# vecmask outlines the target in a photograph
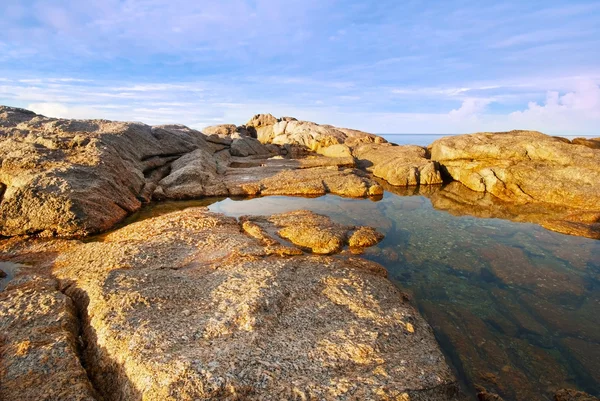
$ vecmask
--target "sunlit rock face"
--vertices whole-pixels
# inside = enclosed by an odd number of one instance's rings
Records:
[[[71,120],[47,118],[25,110],[0,106],[0,180],[1,184],[0,211],[0,235],[38,234],[51,235],[83,235],[108,229],[128,214],[140,207],[142,201],[150,199],[156,182],[163,174],[163,168],[182,155],[199,147],[211,149],[201,133],[181,126],[152,127],[138,123],[128,123],[99,120]]]
[[[286,194],[291,195],[318,195],[330,193],[353,197],[378,196],[382,194],[382,188],[357,168],[348,147],[343,152],[330,147],[326,152],[329,157],[317,155],[312,150],[341,143],[350,138],[354,143],[383,141],[375,135],[283,118],[278,120],[268,115],[257,115],[245,126],[224,125],[206,128],[207,135],[180,125],[150,127],[141,123],[119,122],[100,120],[72,120],[48,118],[25,110],[1,106],[0,114],[0,235],[8,236],[26,234],[50,236],[82,236],[107,230],[150,200],[195,198],[205,196]],[[278,139],[266,145],[254,138],[260,129],[275,127]]]
[[[427,324],[385,276],[385,270],[378,264],[350,256],[322,256],[311,253],[306,243],[299,248],[283,239],[291,237],[281,231],[295,223],[300,212],[240,221],[199,208],[191,208],[131,224],[90,242],[60,240],[49,242],[8,240],[0,244],[3,253],[19,259],[38,254],[35,266],[49,268],[58,284],[49,291],[56,296],[71,300],[79,312],[83,346],[79,355],[94,386],[106,400],[309,399],[376,399],[455,400],[457,385]],[[324,216],[313,215],[305,230],[323,230],[323,245],[338,237],[351,237],[356,230],[333,222]],[[9,317],[23,313],[15,295],[25,291],[17,277],[0,296],[0,309]],[[65,385],[62,399],[77,399],[79,389]],[[34,399],[37,389],[31,386],[18,394],[23,399]],[[47,387],[54,392],[52,375],[62,374],[55,370],[47,372]],[[34,354],[43,345],[33,342],[23,358]],[[11,373],[16,379],[28,374],[16,365]],[[13,386],[1,390],[14,399]],[[33,311],[32,325],[42,318]],[[43,293],[32,292],[30,297],[43,297]],[[22,277],[28,277],[29,271],[21,270]],[[8,328],[1,325],[3,336]]]
[[[487,192],[503,200],[519,204],[540,203],[567,206],[573,209],[588,211],[600,211],[600,150],[585,146],[574,144],[563,138],[551,137],[534,131],[513,131],[501,133],[484,133],[441,138],[431,145],[431,158],[442,165],[445,172],[453,179],[462,183],[474,191]]]
[[[301,146],[328,156],[345,156],[350,153],[358,161],[359,166],[379,177],[396,186],[411,186],[441,184],[442,179],[437,163],[431,161],[425,148],[414,146],[397,146],[386,143],[385,139],[375,135],[356,130],[340,128],[287,118],[277,119],[271,115],[255,115],[246,125],[254,131],[258,139],[263,143]]]

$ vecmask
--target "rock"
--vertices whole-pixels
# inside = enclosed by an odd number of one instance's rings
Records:
[[[416,146],[409,145],[405,146],[395,146],[388,144],[371,143],[357,146],[353,150],[353,155],[366,170],[372,172],[374,176],[382,178],[392,185],[397,186],[409,186],[442,184],[442,179],[438,164],[428,159],[426,149]]]
[[[339,256],[334,257],[306,254],[282,257],[269,252],[269,246],[247,234],[236,219],[213,213],[204,208],[190,208],[130,224],[104,236],[102,241],[27,241],[11,244],[11,255],[27,259],[27,255],[46,254],[63,291],[74,301],[81,317],[82,338],[86,346],[82,355],[89,376],[103,399],[144,400],[272,399],[373,399],[456,400],[457,385],[428,325],[390,282],[380,274],[382,266],[356,258]],[[43,389],[48,394],[58,391],[74,391],[74,385],[65,385],[60,380],[68,371],[53,368],[45,371]],[[25,327],[61,324],[55,318],[46,323],[14,318]],[[7,310],[14,310],[17,297],[0,296]],[[2,391],[13,397],[23,396],[3,381]],[[331,224],[314,216],[315,223]],[[70,373],[72,379],[86,376]],[[40,391],[33,386],[25,391]],[[0,326],[9,321],[3,317]],[[26,291],[16,286],[13,291]],[[53,339],[46,347],[55,346]]]
[[[8,277],[7,276],[7,275],[1,268],[0,270],[0,279]]]
[[[333,145],[323,148],[318,148],[317,153],[321,154],[327,157],[353,157],[350,149],[347,145],[343,144],[336,144],[338,145]]]
[[[343,143],[346,137],[342,132],[335,129],[319,125],[315,123],[303,121],[281,121],[273,126],[273,137],[270,142],[277,145],[294,144],[303,146],[314,152],[320,148]]]
[[[600,181],[597,179],[600,173],[600,150],[590,148],[565,142],[562,138],[551,137],[538,132],[526,131],[512,131],[501,133],[483,133],[442,138],[434,142],[431,149],[431,158],[441,164],[448,175],[475,191],[488,192],[502,200],[522,204],[535,202],[549,204],[568,206],[573,209],[600,211]]]
[[[37,274],[32,274],[26,277],[19,277],[19,285],[13,285],[0,293],[0,384],[0,399],[7,401],[38,400],[58,400],[93,401],[97,399],[96,394],[81,363],[78,352],[80,346],[78,341],[79,323],[75,306],[69,298],[57,290],[57,281]]]
[[[216,135],[220,137],[229,137],[234,134],[238,132],[238,127],[233,124],[221,124],[223,125],[210,126],[203,129],[202,130],[203,133],[208,136],[212,135]]]
[[[593,149],[600,149],[600,138],[589,138],[591,139],[583,138],[576,138],[571,141],[573,144],[586,146]]]
[[[270,151],[262,144],[256,139],[249,137],[242,137],[233,140],[230,151],[231,155],[234,156],[244,157],[249,156],[254,156],[258,155],[262,156],[271,155]]]
[[[269,143],[281,145],[295,145],[303,147],[312,151],[319,151],[319,149],[342,144],[352,147],[364,143],[386,143],[385,139],[373,134],[345,128],[340,128],[329,125],[322,125],[306,121],[300,121],[294,118],[288,117],[277,119],[273,116],[269,114],[260,114],[253,117],[246,125],[256,132],[256,138],[261,142],[265,144]],[[342,148],[338,147],[330,150],[330,152],[338,153]],[[343,156],[348,156],[347,151]]]
[[[237,126],[233,124],[221,124],[223,125],[210,126],[203,129],[202,132],[209,137],[215,135],[220,138],[225,139],[230,138],[235,136],[248,137],[252,135],[245,126]]]
[[[276,124],[280,121],[277,118],[270,114],[256,114],[246,123],[246,127],[250,127],[259,128],[267,126],[271,126]],[[288,121],[287,119],[284,121]]]
[[[147,200],[153,191],[153,187],[162,176],[164,167],[178,157],[199,147],[210,148],[201,133],[182,126],[151,127],[137,123],[112,122],[103,120],[71,120],[46,118],[27,111],[0,106],[0,159],[2,163],[0,170],[1,193],[0,214],[0,235],[10,236],[24,234],[57,235],[84,235],[106,230],[140,207],[142,201]]]
[[[374,245],[380,242],[384,238],[383,234],[380,233],[370,227],[360,227],[352,233],[348,241],[349,246],[354,247],[369,247]]]
[[[504,401],[504,399],[498,395],[494,393],[490,393],[484,390],[477,392],[477,399],[480,401]]]
[[[555,401],[599,401],[599,398],[590,395],[584,392],[579,391],[571,389],[562,389],[557,391],[555,395]]]
[[[260,195],[320,195],[331,193],[351,197],[380,196],[383,192],[381,186],[356,169],[346,168],[354,166],[354,159],[315,157],[300,160],[280,159],[259,159],[247,160],[235,158],[231,160],[226,159],[222,162],[216,161],[214,166],[210,158],[202,157],[205,153],[200,150],[173,163],[171,174],[160,181],[154,197],[160,198],[174,198],[179,199],[203,196]],[[219,166],[230,165],[220,170]]]
[[[305,210],[295,212],[274,215],[269,218],[248,218],[255,222],[260,222],[264,225],[270,223],[278,228],[277,235],[300,247],[308,249],[317,254],[330,254],[340,252],[345,245],[356,247],[368,247],[374,245],[382,239],[383,235],[369,227],[362,227],[356,228],[335,223],[326,216],[318,214]]]
[[[171,173],[160,181],[154,193],[154,198],[165,199],[178,199],[191,198],[205,196],[209,194],[218,194],[227,193],[227,190],[223,183],[218,180],[219,170],[219,163],[212,155],[203,149],[198,149],[183,156],[175,161],[171,165]]]

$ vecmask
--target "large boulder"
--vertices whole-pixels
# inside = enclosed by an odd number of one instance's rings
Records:
[[[45,309],[56,319],[47,319],[34,309],[28,310],[27,327],[49,326],[53,332],[42,333],[48,341],[32,341],[24,355],[36,355],[54,347],[77,340],[75,336],[63,341],[57,336],[77,325],[81,328],[81,360],[102,400],[205,400],[346,399],[455,400],[457,385],[428,324],[385,276],[385,270],[378,264],[350,256],[323,256],[301,251],[282,253],[283,241],[274,235],[269,239],[258,229],[202,208],[191,208],[132,223],[103,237],[101,241],[30,241],[11,245],[12,257],[48,258],[63,294],[53,289],[60,306],[71,301],[78,313],[65,316],[80,322],[60,324],[60,310]],[[37,389],[34,376],[27,376],[28,365],[16,365],[9,373],[32,384],[31,388],[17,383],[0,389],[5,399],[44,399],[27,396],[43,390],[59,399],[87,399],[67,396],[75,393],[75,386],[89,390],[75,356],[70,386],[62,380],[68,372],[54,368],[45,370],[43,386]],[[17,333],[8,322],[25,327],[25,322],[19,320],[23,296],[12,296],[22,292],[32,299],[43,296],[20,286],[16,277],[7,297],[0,296],[1,336],[18,345]],[[314,218],[315,226],[337,227],[326,218]],[[284,214],[272,220],[284,224]],[[6,251],[6,244],[0,243],[0,251]]]
[[[409,186],[442,184],[442,179],[438,164],[428,159],[427,150],[421,147],[409,145],[403,146],[395,146],[391,144],[369,143],[356,146],[353,150],[353,155],[366,170],[371,172],[377,177],[382,178],[394,186]]]
[[[168,173],[168,164],[182,155],[200,147],[210,149],[201,133],[182,126],[151,127],[140,123],[116,122],[101,120],[71,120],[47,118],[25,110],[0,106],[0,235],[36,234],[47,235],[84,235],[105,230],[139,208],[142,202],[149,200],[157,181]]]
[[[600,150],[580,145],[572,144],[563,138],[551,137],[538,132],[526,131],[513,131],[500,133],[483,133],[442,138],[433,143],[431,149],[431,158],[442,165],[445,172],[454,180],[459,181],[474,191],[487,192],[503,200],[522,204],[537,202],[568,206],[575,209],[590,210],[600,210]]]
[[[276,118],[270,114],[260,114],[255,116],[245,124],[250,129],[254,130],[256,138],[261,142],[266,144],[271,143],[281,145],[299,145],[313,151],[319,151],[319,149],[340,144],[345,144],[352,147],[364,143],[386,143],[385,139],[376,135],[361,131],[344,128],[340,128],[329,125],[323,125],[305,121],[300,121],[294,118],[288,117]]]

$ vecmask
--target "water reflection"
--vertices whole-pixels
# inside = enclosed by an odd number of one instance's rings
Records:
[[[4,290],[9,283],[14,277],[17,273],[21,265],[10,262],[0,262],[0,291]]]
[[[600,241],[551,232],[535,224],[519,223],[499,219],[458,216],[434,209],[431,199],[424,196],[400,196],[387,192],[380,202],[326,196],[313,199],[286,197],[270,197],[239,201],[227,199],[210,205],[211,210],[237,216],[248,214],[263,215],[299,209],[307,209],[330,216],[340,223],[374,226],[386,234],[385,240],[364,255],[384,265],[396,283],[410,293],[432,326],[447,355],[469,388],[482,387],[499,394],[507,400],[552,400],[555,390],[566,387],[576,387],[596,395],[600,393],[600,326],[597,320],[600,315]],[[437,192],[425,193],[434,200]]]

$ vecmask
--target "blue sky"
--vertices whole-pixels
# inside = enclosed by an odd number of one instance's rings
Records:
[[[134,120],[151,124],[182,123],[197,128],[220,123],[244,123],[255,113],[266,112],[382,133],[454,133],[516,129],[534,129],[553,134],[583,134],[600,136],[600,1],[443,1],[223,0],[217,1],[169,0],[0,0],[0,104],[29,108],[48,116]]]

